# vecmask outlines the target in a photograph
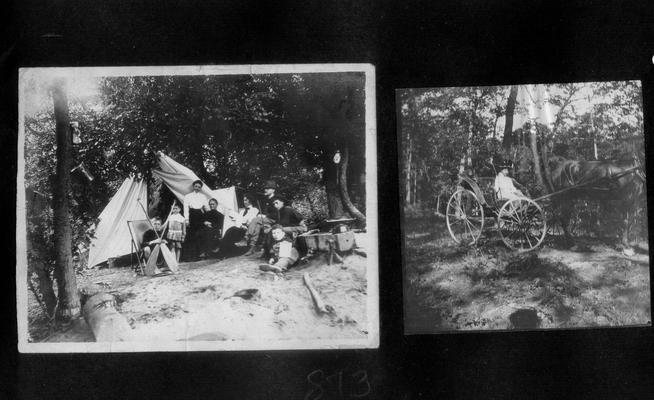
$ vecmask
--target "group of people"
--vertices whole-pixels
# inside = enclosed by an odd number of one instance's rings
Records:
[[[178,204],[174,202],[165,227],[159,217],[152,218],[153,228],[143,235],[143,246],[145,257],[149,257],[154,246],[163,242],[172,250],[178,262],[183,248],[185,260],[193,261],[214,255],[218,257],[239,254],[238,249],[245,249],[245,256],[260,255],[268,262],[259,266],[262,270],[282,272],[297,262],[299,255],[294,240],[297,235],[306,232],[307,228],[304,216],[289,205],[286,199],[277,194],[277,184],[271,180],[265,182],[262,211],[255,207],[255,198],[247,193],[243,199],[244,209],[240,212],[226,208],[218,211],[218,200],[206,196],[202,191],[203,183],[198,179],[192,184],[193,190],[184,197],[183,206],[183,216]],[[230,218],[234,225],[222,233],[225,218]]]

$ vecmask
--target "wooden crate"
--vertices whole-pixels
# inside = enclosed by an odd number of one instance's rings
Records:
[[[340,252],[351,251],[355,246],[355,239],[354,232],[350,231],[347,231],[342,233],[338,233],[333,235],[335,240],[336,250]]]
[[[305,245],[308,250],[319,251],[329,251],[329,245],[328,241],[334,239],[334,235],[330,233],[315,233],[317,234],[304,235],[298,236],[298,240],[304,241]]]

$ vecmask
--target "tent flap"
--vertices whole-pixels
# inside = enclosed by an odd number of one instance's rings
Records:
[[[158,158],[159,170],[153,170],[153,174],[159,177],[177,198],[180,203],[183,203],[184,196],[192,191],[192,183],[200,178],[193,171],[164,154],[160,151],[157,155]],[[205,183],[201,191],[208,199],[215,198],[218,202],[218,206],[217,210],[225,216],[223,228],[223,236],[228,228],[235,225],[234,220],[237,214],[238,206],[235,187],[212,190]]]
[[[140,201],[147,210],[147,188],[142,179],[137,181],[132,178],[127,178],[99,216],[100,220],[96,226],[95,238],[91,240],[88,265],[95,266],[113,257],[119,257],[131,253],[131,241],[127,221],[148,218],[138,201]]]

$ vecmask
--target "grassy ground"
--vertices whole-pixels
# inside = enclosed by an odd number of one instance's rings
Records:
[[[628,257],[608,245],[593,241],[579,239],[578,251],[571,251],[548,241],[536,251],[520,255],[506,248],[492,229],[486,232],[476,248],[458,247],[448,234],[444,219],[435,216],[419,217],[405,220],[404,240],[405,332],[410,333],[430,333],[439,331],[464,330],[555,328],[570,328],[651,324],[649,259],[645,254]]]
[[[253,256],[241,256],[221,260],[208,260],[191,263],[181,263],[178,274],[156,277],[137,276],[130,268],[107,268],[90,270],[78,278],[78,287],[91,284],[104,286],[104,290],[115,295],[118,309],[132,327],[135,340],[142,341],[298,339],[366,339],[368,320],[366,313],[367,286],[366,275],[367,258],[354,254],[345,257],[344,263],[328,265],[321,256],[282,275],[259,271],[258,265],[263,261]],[[66,326],[61,326],[48,330],[43,321],[33,317],[29,324],[32,341],[64,342],[69,341],[93,341],[94,337],[83,319],[79,319]],[[334,308],[334,314],[321,315],[317,313],[312,299],[301,278],[307,272],[326,303]],[[232,296],[243,289],[257,289],[256,295],[251,300]],[[30,303],[32,309],[39,307],[33,299]]]

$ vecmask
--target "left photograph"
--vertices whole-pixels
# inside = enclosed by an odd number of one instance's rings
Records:
[[[53,68],[26,68],[19,71],[19,125],[17,195],[17,313],[20,352],[89,352],[376,348],[379,342],[377,208],[374,66],[362,64]]]

